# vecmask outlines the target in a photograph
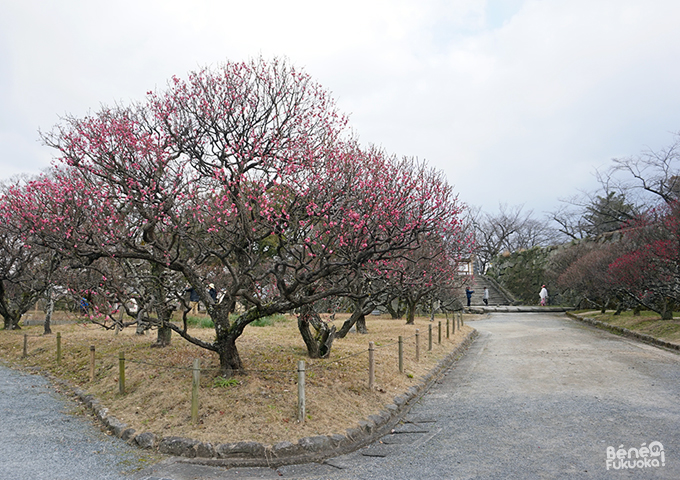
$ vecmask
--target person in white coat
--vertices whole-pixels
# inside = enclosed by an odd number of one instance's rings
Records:
[[[545,285],[542,285],[542,286],[541,290],[539,294],[540,300],[540,305],[543,306],[547,305],[548,299],[548,292]]]

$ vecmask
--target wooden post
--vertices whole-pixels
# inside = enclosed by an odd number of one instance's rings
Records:
[[[432,349],[432,324],[429,324],[429,336],[428,351],[431,351]]]
[[[22,356],[23,358],[27,357],[27,334],[24,334],[23,343],[23,352]]]
[[[305,402],[305,362],[301,359],[298,363],[298,419],[297,417],[298,422],[303,423],[306,415],[305,410],[306,407]]]
[[[456,332],[457,314],[457,313],[454,313],[452,320],[452,332],[455,336]]]
[[[124,353],[122,350],[119,354],[119,392],[121,395],[125,393],[125,358]]]
[[[402,374],[404,370],[403,365],[403,337],[399,335],[398,341],[398,345],[399,365],[399,370]]]
[[[416,329],[415,337],[416,347],[415,345],[416,350],[415,357],[416,362],[419,362],[420,352],[419,339],[420,335],[419,333],[419,329]]]
[[[442,323],[440,320],[438,323],[438,344],[442,345],[441,344],[442,340]]]
[[[90,382],[94,382],[95,372],[95,346],[90,346]]]
[[[446,338],[449,339],[450,337],[450,323],[448,318],[447,316],[446,323]]]
[[[375,370],[374,347],[374,342],[369,342],[369,375],[368,386],[369,390],[373,390],[374,386],[375,374]]]
[[[461,311],[460,318],[460,325],[461,327],[465,325],[464,324],[463,315]]]
[[[192,421],[195,425],[198,421],[198,399],[200,380],[200,360],[195,358],[193,362],[192,389],[192,394],[191,413]]]
[[[59,332],[57,332],[57,358],[56,356],[57,365],[61,365],[61,333]]]

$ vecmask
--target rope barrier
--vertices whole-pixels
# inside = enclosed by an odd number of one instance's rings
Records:
[[[329,361],[306,366],[308,371],[319,371],[332,369],[334,364],[338,364],[349,359],[357,357],[369,353],[369,349],[365,349],[352,354],[336,359],[326,359]],[[142,360],[126,359],[126,362],[146,366],[162,369],[183,371],[190,372],[194,371],[194,368],[190,366],[182,366],[159,364]],[[261,374],[265,375],[272,374],[294,374],[289,369],[254,369],[244,368],[237,371],[243,374]],[[219,367],[204,367],[199,369],[201,373],[215,372],[218,373],[223,370]],[[374,349],[382,349],[396,346],[400,343],[397,341],[381,345],[374,345]],[[119,362],[118,356],[108,355],[106,357],[99,355],[100,360],[106,358],[114,362]],[[28,338],[45,338],[45,335],[29,334],[23,334]],[[403,337],[403,341],[414,338],[418,335],[414,334],[409,336]]]

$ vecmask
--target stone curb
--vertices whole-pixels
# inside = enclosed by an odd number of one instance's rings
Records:
[[[613,325],[595,319],[574,314],[570,312],[566,312],[567,316],[573,319],[593,326],[600,329],[606,330],[612,333],[619,334],[631,338],[636,339],[649,344],[673,350],[680,351],[680,345],[664,341],[650,335],[636,332],[626,328]]]
[[[451,365],[462,356],[478,335],[477,331],[473,329],[461,343],[428,373],[422,377],[420,383],[411,387],[405,392],[395,397],[392,404],[387,405],[384,410],[359,422],[359,427],[347,429],[345,435],[338,434],[325,436],[304,437],[296,443],[285,441],[272,445],[265,445],[255,442],[226,443],[217,445],[181,437],[159,437],[151,432],[136,433],[136,431],[109,414],[109,410],[94,397],[81,389],[75,388],[67,382],[50,375],[50,379],[75,395],[94,415],[103,426],[114,435],[134,446],[143,449],[152,449],[164,454],[181,457],[181,462],[224,467],[271,467],[319,461],[352,452],[372,442],[390,432],[409,410],[412,406]]]
[[[539,306],[523,306],[519,305],[507,306],[499,306],[501,305],[493,306],[482,306],[474,305],[469,307],[463,307],[466,313],[476,314],[497,313],[560,313],[576,309],[573,307],[561,307],[547,306],[543,307]]]

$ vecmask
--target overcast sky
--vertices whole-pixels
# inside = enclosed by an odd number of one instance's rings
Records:
[[[37,173],[49,165],[55,152],[40,144],[38,130],[49,131],[65,113],[81,116],[103,104],[141,100],[149,89],[163,88],[170,77],[228,60],[239,61],[259,56],[287,58],[331,91],[363,144],[373,143],[399,156],[415,156],[444,171],[462,201],[494,212],[500,203],[523,204],[538,215],[558,207],[558,200],[595,187],[593,171],[607,166],[612,158],[636,154],[647,148],[657,149],[669,144],[680,129],[680,3],[676,0],[553,0],[275,1],[162,0],[74,1],[0,0],[0,180],[21,173]]]

